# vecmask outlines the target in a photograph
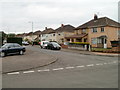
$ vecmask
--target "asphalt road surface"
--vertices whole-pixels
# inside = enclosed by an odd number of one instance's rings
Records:
[[[2,84],[3,88],[118,88],[118,57],[110,57],[102,56],[84,55],[78,54],[76,53],[59,51],[55,51],[43,49],[41,49],[37,47],[27,47],[32,50],[46,53],[57,57],[58,59],[58,61],[50,65],[43,67],[34,69],[27,71],[15,72],[11,73],[3,74],[2,79]]]

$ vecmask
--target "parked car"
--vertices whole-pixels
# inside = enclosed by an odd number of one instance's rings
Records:
[[[42,49],[43,48],[46,48],[49,42],[50,41],[41,41],[40,45]]]
[[[29,43],[25,41],[23,41],[22,44],[25,45],[29,45]]]
[[[14,54],[18,54],[23,55],[26,50],[25,47],[22,46],[16,43],[7,43],[3,45],[0,49],[0,56],[3,57],[7,55]]]
[[[46,49],[56,50],[60,50],[61,48],[61,47],[58,43],[54,42],[49,42],[46,47]]]

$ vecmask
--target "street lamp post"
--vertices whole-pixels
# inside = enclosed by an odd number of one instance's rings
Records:
[[[33,40],[34,42],[33,37],[33,21],[28,22],[32,24],[32,46],[33,44]]]

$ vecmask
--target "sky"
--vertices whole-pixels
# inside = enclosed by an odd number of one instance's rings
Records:
[[[118,21],[118,3],[120,0],[0,0],[0,31],[4,31],[6,33],[27,33],[32,31],[32,21],[33,23],[33,31],[41,30],[42,32],[45,28],[46,27],[55,29],[61,26],[61,24],[67,25],[68,24],[73,25],[71,26],[77,27],[92,19],[93,19],[95,13],[96,15],[97,13],[98,17],[107,17],[112,19],[116,21]]]

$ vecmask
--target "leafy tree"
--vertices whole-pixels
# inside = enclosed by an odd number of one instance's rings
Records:
[[[5,41],[6,35],[2,30],[0,33],[0,48],[3,44],[4,39]]]
[[[7,34],[7,37],[15,37],[15,34],[13,33],[9,34]]]

